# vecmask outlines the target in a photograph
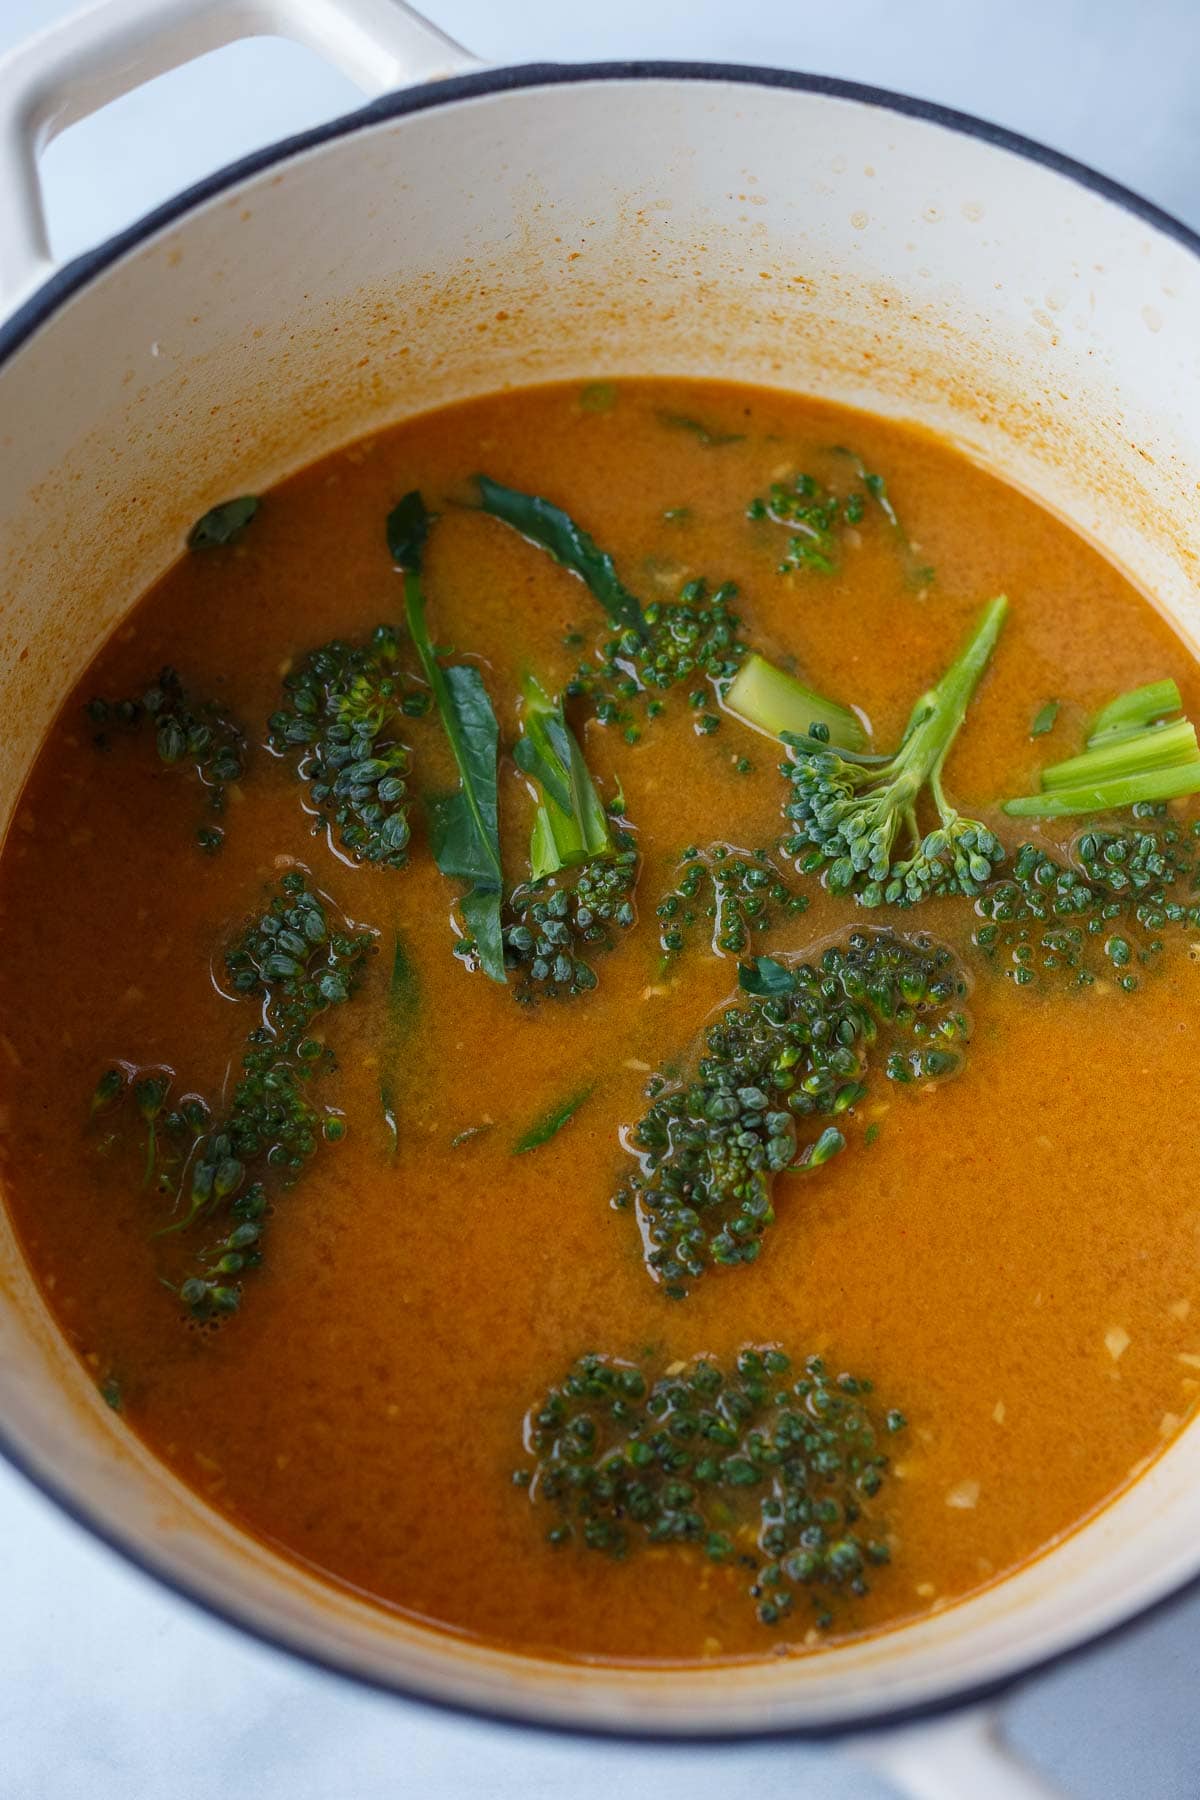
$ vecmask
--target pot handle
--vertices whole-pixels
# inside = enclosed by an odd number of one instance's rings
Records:
[[[401,0],[103,0],[40,33],[0,59],[0,312],[16,304],[53,271],[37,169],[38,155],[57,134],[154,77],[246,36],[277,36],[301,43],[331,61],[370,96],[480,66],[480,61]]]
[[[1024,1800],[1066,1800],[1062,1790],[1038,1774],[1012,1752],[1004,1739],[999,1711],[989,1706],[977,1706],[951,1715],[893,1730],[883,1729],[871,1736],[847,1740],[846,1748],[854,1758],[890,1783],[907,1800]]]

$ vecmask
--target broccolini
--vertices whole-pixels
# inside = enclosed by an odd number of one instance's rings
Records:
[[[681,1083],[655,1076],[646,1088],[651,1106],[627,1136],[639,1172],[614,1198],[616,1208],[635,1207],[649,1272],[676,1299],[712,1266],[754,1262],[774,1217],[773,1190],[777,1175],[816,1168],[843,1149],[844,1140],[835,1122],[866,1096],[872,1061],[882,1055],[887,1078],[904,1083],[956,1073],[969,1028],[965,1010],[966,978],[953,956],[922,935],[909,940],[888,932],[855,932],[812,964],[788,965],[763,957],[740,972],[747,999],[726,1008],[706,1029],[695,1073]]]
[[[158,758],[166,768],[189,766],[205,792],[209,812],[220,817],[226,810],[227,787],[241,779],[245,771],[247,747],[244,731],[233,715],[215,701],[197,702],[184,687],[176,670],[168,665],[138,698],[113,702],[94,697],[85,707],[90,723],[97,728],[94,743],[102,751],[111,748],[113,730],[138,729],[144,722],[153,727]],[[220,849],[225,835],[222,828],[213,822],[198,827],[195,841],[208,854]]]
[[[715,954],[741,956],[749,946],[752,933],[769,931],[781,919],[798,917],[809,905],[807,895],[795,892],[765,848],[746,854],[722,842],[705,847],[689,846],[682,854],[674,886],[655,908],[660,922],[660,944],[665,958],[673,959],[693,943],[697,927],[704,921],[707,927],[705,933]]]
[[[947,799],[942,784],[942,767],[994,648],[1008,605],[1002,596],[988,604],[955,661],[936,684],[916,701],[898,749],[891,757],[871,756],[788,735],[793,760],[783,768],[791,784],[791,798],[784,811],[793,828],[784,846],[804,873],[821,871],[832,894],[853,894],[862,905],[911,905],[929,895],[977,895],[1005,854],[997,837],[980,822],[960,816]],[[940,819],[933,831],[921,832],[917,807],[927,787]]]
[[[258,1003],[261,1022],[250,1030],[232,1100],[222,1109],[185,1089],[167,1110],[174,1077],[172,1070],[141,1071],[125,1063],[106,1070],[93,1092],[90,1114],[106,1126],[106,1145],[119,1138],[120,1109],[129,1095],[147,1134],[143,1186],[155,1171],[157,1191],[173,1197],[176,1214],[155,1234],[171,1269],[163,1277],[192,1317],[203,1322],[238,1310],[243,1276],[261,1264],[266,1217],[323,1140],[335,1141],[345,1133],[340,1114],[313,1102],[310,1084],[336,1067],[332,1051],[312,1029],[323,1013],[352,997],[374,940],[339,926],[328,903],[309,887],[305,873],[295,868],[283,876],[265,911],[245,925],[224,955],[225,976],[236,995]],[[200,1226],[207,1227],[209,1242],[195,1244]]]
[[[528,1457],[514,1473],[514,1484],[554,1518],[547,1542],[623,1558],[651,1545],[695,1555],[698,1576],[707,1561],[736,1571],[764,1626],[787,1625],[804,1595],[823,1630],[834,1622],[836,1607],[868,1592],[868,1576],[891,1561],[888,1535],[879,1500],[889,1469],[888,1439],[905,1428],[904,1415],[876,1404],[870,1382],[847,1374],[833,1375],[822,1358],[811,1355],[799,1366],[774,1346],[744,1348],[727,1369],[705,1356],[653,1376],[632,1363],[596,1354],[584,1355],[527,1415],[523,1432]]]
[[[396,628],[381,623],[364,646],[335,640],[310,653],[284,681],[285,703],[269,720],[269,743],[276,754],[293,756],[298,776],[307,783],[314,810],[328,831],[357,860],[399,869],[406,864],[410,837],[409,807],[410,737],[413,719],[429,711],[430,697],[403,668]]]
[[[1167,945],[1162,934],[1169,926],[1200,930],[1200,903],[1195,896],[1200,875],[1200,821],[1184,827],[1166,820],[1163,807],[1135,806],[1136,828],[1122,832],[1091,830],[1077,839],[1064,860],[1033,844],[1019,846],[1004,877],[987,886],[975,905],[982,922],[974,929],[973,942],[989,964],[1022,988],[1051,981],[1082,990],[1108,979],[1123,993],[1136,991],[1144,974],[1157,966]]]
[[[1083,753],[1042,769],[1039,793],[1005,802],[1004,812],[1017,817],[1050,818],[1121,810],[1138,804],[1159,803],[1200,792],[1200,752],[1194,725],[1183,715],[1180,692],[1172,679],[1151,683],[1116,697],[1092,722]]]

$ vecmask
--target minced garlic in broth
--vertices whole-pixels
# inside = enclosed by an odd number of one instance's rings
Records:
[[[955,802],[993,824],[997,799],[1029,790],[1047,751],[1029,725],[1046,700],[1061,703],[1053,754],[1068,755],[1087,716],[1116,692],[1169,674],[1199,707],[1197,668],[1161,618],[1099,555],[1038,507],[925,435],[788,396],[715,384],[628,382],[597,399],[572,386],[516,391],[423,417],[317,464],[272,493],[233,547],[185,556],[135,610],[68,701],[33,773],[0,863],[3,1183],[22,1241],[60,1326],[153,1450],[238,1524],[296,1559],[405,1613],[499,1644],[569,1656],[682,1662],[802,1649],[918,1616],[1012,1570],[1105,1501],[1190,1414],[1200,1376],[1194,1145],[1200,1132],[1200,1088],[1182,1077],[1194,1059],[1200,969],[1180,942],[1134,994],[1017,989],[970,954],[971,903],[940,901],[869,922],[929,931],[960,952],[973,975],[971,1048],[956,1079],[908,1089],[879,1080],[845,1123],[846,1153],[777,1187],[777,1221],[753,1267],[712,1272],[679,1302],[648,1279],[634,1216],[609,1204],[631,1167],[617,1134],[643,1112],[647,1070],[678,1058],[737,982],[733,959],[692,953],[661,969],[656,908],[688,843],[774,844],[782,831],[778,748],[731,720],[699,737],[682,694],[632,747],[616,728],[587,725],[585,754],[607,794],[619,775],[642,857],[636,926],[598,966],[595,993],[527,1008],[451,955],[453,889],[425,854],[419,807],[412,865],[400,872],[356,866],[311,827],[291,765],[257,748],[228,802],[224,848],[207,858],[190,841],[196,798],[146,753],[94,750],[85,701],[140,692],[165,663],[239,714],[258,744],[287,667],[329,637],[360,638],[404,610],[382,523],[400,494],[418,486],[438,513],[424,576],[434,642],[479,662],[509,744],[523,667],[561,684],[600,622],[585,588],[514,534],[465,505],[476,471],[553,498],[587,527],[642,598],[670,598],[689,577],[736,581],[746,637],[776,661],[793,655],[811,686],[862,707],[886,748],[987,597],[1006,591],[1012,614],[946,770]],[[686,1551],[644,1549],[622,1561],[544,1543],[549,1517],[512,1486],[525,1412],[584,1350],[679,1361],[773,1342],[867,1376],[907,1416],[883,1502],[893,1559],[821,1636],[803,1611],[773,1631],[757,1622],[742,1572]],[[219,1094],[247,1021],[213,986],[213,955],[292,859],[378,942],[360,997],[321,1020],[340,1065],[324,1091],[348,1122],[276,1207],[266,1264],[219,1329],[189,1326],[155,1274],[161,1203],[101,1156],[84,1122],[97,1075],[117,1058],[178,1068],[185,1087]],[[829,443],[849,444],[878,471],[935,582],[914,588],[885,531],[864,529],[847,543],[840,575],[777,574],[784,533],[750,528],[746,502]],[[754,948],[800,952],[865,917],[807,883],[813,902]],[[387,973],[397,928],[417,973],[418,1024],[387,1052]],[[505,859],[521,865],[530,819],[517,773],[501,770]],[[521,1133],[591,1083],[592,1094],[551,1142],[514,1157]],[[416,788],[448,783],[451,767],[427,730]],[[387,1054],[399,1141],[393,1156],[378,1097]],[[702,419],[708,439],[663,417]]]

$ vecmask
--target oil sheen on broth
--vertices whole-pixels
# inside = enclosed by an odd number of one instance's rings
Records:
[[[1189,1415],[1200,1373],[1193,1148],[1200,1130],[1200,1090],[1178,1077],[1195,1053],[1196,1009],[1186,924],[1146,969],[1090,944],[1099,977],[1084,990],[1052,975],[1018,983],[1009,949],[980,954],[978,905],[963,896],[869,909],[835,896],[784,853],[782,747],[716,708],[703,678],[669,690],[660,716],[604,723],[586,694],[566,702],[598,791],[637,828],[637,920],[595,964],[595,990],[524,1005],[453,951],[457,883],[433,864],[422,798],[456,782],[444,733],[414,705],[410,860],[403,870],[360,862],[315,817],[293,758],[264,748],[284,674],[329,639],[363,644],[381,621],[396,625],[402,664],[423,691],[383,522],[401,495],[418,488],[435,514],[422,572],[432,640],[446,659],[479,669],[499,719],[501,840],[509,880],[526,871],[533,802],[511,755],[525,670],[557,693],[611,630],[584,583],[475,504],[477,471],[555,502],[588,530],[642,603],[670,601],[694,578],[736,583],[740,640],[868,718],[877,750],[897,744],[914,700],[948,665],[986,600],[1004,591],[1011,611],[945,768],[953,803],[1015,845],[1068,846],[1084,822],[1005,819],[997,802],[1032,790],[1041,764],[1074,754],[1099,707],[1138,684],[1173,676],[1188,712],[1200,704],[1196,667],[1167,625],[1115,570],[1050,515],[925,435],[783,395],[716,384],[634,383],[512,392],[422,417],[316,464],[271,493],[231,543],[189,552],[133,611],[66,703],[25,789],[0,865],[5,1196],[50,1308],[122,1418],[186,1481],[249,1533],[388,1607],[494,1643],[565,1656],[677,1661],[811,1649],[920,1616],[1008,1573],[1102,1505]],[[682,851],[715,843],[768,849],[807,909],[778,906],[742,954],[808,960],[856,929],[927,933],[965,969],[971,1036],[953,1078],[890,1082],[873,1059],[866,1094],[836,1117],[842,1153],[775,1184],[775,1220],[753,1264],[711,1268],[677,1299],[649,1274],[635,1210],[610,1204],[637,1167],[619,1137],[646,1113],[649,1072],[679,1069],[702,1027],[738,993],[737,955],[714,953],[705,917],[664,963],[659,901],[678,886]],[[870,1528],[891,1559],[814,1611],[805,1594],[771,1627],[742,1552],[633,1542],[622,1557],[545,1541],[558,1513],[521,1485],[523,1417],[585,1352],[603,1353],[660,1377],[704,1354],[726,1368],[746,1344],[816,1354],[875,1383],[868,1405],[903,1411]],[[98,1078],[112,1067],[177,1071],[167,1110],[188,1092],[228,1100],[259,1003],[233,998],[222,950],[293,864],[373,943],[357,993],[312,1026],[337,1056],[313,1099],[341,1122],[272,1205],[263,1268],[245,1271],[238,1311],[197,1324],[163,1283],[189,1233],[155,1236],[187,1207],[142,1174],[147,1133],[131,1094],[88,1115]],[[182,760],[164,763],[150,729],[88,717],[93,697],[140,696],[164,665],[245,723],[250,748],[218,818]],[[750,500],[829,462],[829,445],[853,446],[838,475],[843,495],[880,471],[898,527],[872,490],[836,522],[836,570],[779,571],[794,529],[746,514]],[[587,1099],[549,1140],[517,1155],[517,1140],[580,1093]],[[397,931],[407,956],[402,1030],[390,981]],[[215,855],[194,840],[206,820],[224,835]],[[798,1119],[801,1149],[831,1122]],[[1059,709],[1045,736],[1030,727],[1048,701]]]

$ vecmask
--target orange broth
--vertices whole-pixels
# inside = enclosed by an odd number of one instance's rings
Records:
[[[183,557],[130,614],[67,701],[28,781],[0,862],[3,1186],[26,1252],[60,1327],[153,1451],[234,1522],[290,1557],[409,1616],[497,1644],[567,1657],[680,1662],[811,1647],[920,1616],[1012,1571],[1119,1491],[1191,1411],[1200,1369],[1194,1146],[1200,1136],[1200,1086],[1180,1080],[1198,1038],[1197,974],[1182,943],[1136,991],[1019,989],[965,953],[976,915],[961,899],[870,917],[806,880],[811,905],[753,943],[756,951],[803,952],[861,923],[930,931],[968,964],[973,1038],[960,1076],[910,1090],[879,1081],[845,1119],[846,1153],[777,1189],[777,1221],[753,1267],[712,1271],[678,1302],[648,1278],[635,1219],[609,1204],[631,1167],[617,1134],[643,1112],[646,1072],[679,1055],[736,987],[735,961],[702,947],[662,970],[655,907],[688,844],[774,845],[782,832],[779,749],[730,718],[705,737],[680,693],[636,743],[577,712],[588,763],[607,795],[619,776],[641,856],[637,924],[598,965],[594,993],[525,1007],[451,953],[454,886],[432,864],[417,803],[411,863],[402,872],[357,865],[314,825],[292,763],[261,748],[283,672],[315,645],[404,616],[382,522],[399,495],[418,486],[438,513],[424,575],[434,642],[479,661],[509,747],[524,666],[561,685],[603,624],[584,586],[505,527],[462,504],[476,470],[552,498],[586,526],[643,598],[671,598],[690,577],[735,581],[747,641],[867,713],[880,746],[896,742],[915,695],[941,672],[985,598],[1006,591],[1012,612],[946,770],[955,803],[1020,842],[996,800],[1031,788],[1040,762],[1072,753],[1087,717],[1116,692],[1169,674],[1196,713],[1200,678],[1182,643],[1120,574],[1050,514],[927,435],[786,395],[715,384],[628,382],[602,411],[572,386],[507,393],[427,415],[327,458],[277,488],[233,546]],[[883,1501],[893,1560],[819,1637],[802,1613],[772,1634],[757,1621],[740,1573],[678,1548],[614,1559],[544,1543],[548,1520],[512,1482],[525,1410],[587,1349],[627,1358],[728,1357],[745,1343],[779,1343],[865,1374],[910,1420]],[[98,1074],[117,1059],[178,1069],[183,1087],[219,1095],[242,1051],[248,1016],[213,981],[221,946],[290,860],[378,943],[358,996],[324,1021],[339,1066],[321,1091],[349,1125],[277,1203],[264,1267],[246,1278],[241,1311],[214,1327],[192,1325],[158,1279],[164,1202],[83,1123]],[[165,663],[244,720],[253,747],[211,858],[191,842],[199,789],[134,733],[97,752],[83,705],[94,695],[138,695]],[[746,519],[747,501],[833,443],[848,443],[877,471],[937,580],[915,593],[888,529],[865,520],[834,576],[777,573],[786,533]],[[420,989],[417,1023],[398,1049],[388,1033],[387,965],[399,928]],[[500,766],[504,859],[515,872],[524,859],[531,805],[509,757]],[[520,1133],[589,1083],[591,1096],[551,1142],[514,1156]],[[416,791],[449,783],[445,748],[426,721],[414,733]],[[1031,741],[1030,719],[1047,698],[1062,702],[1054,736]],[[399,1141],[393,1155],[378,1100],[387,1058]],[[714,444],[662,416],[700,417]]]

